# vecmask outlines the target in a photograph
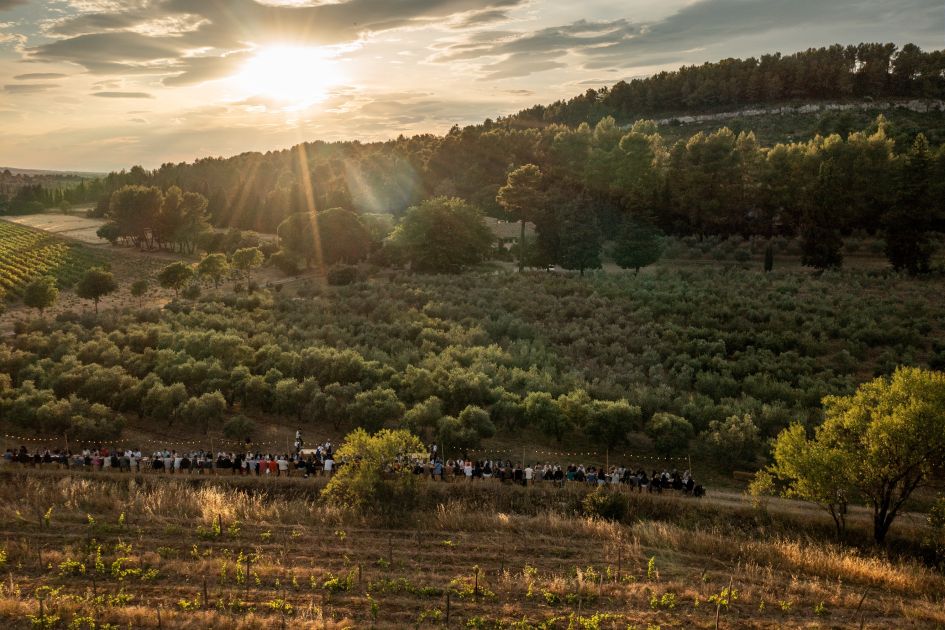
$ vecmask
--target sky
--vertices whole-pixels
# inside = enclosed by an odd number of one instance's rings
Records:
[[[0,0],[0,166],[89,171],[118,170],[136,164],[152,169],[164,163],[284,148],[310,140],[381,140],[419,133],[443,133],[455,124],[464,125],[512,113],[537,103],[549,103],[597,87],[687,64],[864,41],[913,42],[928,50],[945,44],[945,6],[937,0],[449,0]]]

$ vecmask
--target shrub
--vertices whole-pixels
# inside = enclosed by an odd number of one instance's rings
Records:
[[[596,516],[607,520],[618,521],[622,521],[626,516],[628,512],[628,502],[626,497],[622,494],[617,492],[613,492],[604,487],[598,487],[592,492],[586,495],[582,503],[582,507],[585,515],[590,516]]]
[[[646,433],[653,440],[656,450],[662,455],[667,456],[679,454],[685,451],[689,441],[693,435],[693,426],[684,418],[668,413],[656,413],[646,425]]]
[[[327,280],[329,285],[336,286],[343,286],[353,284],[358,278],[358,267],[351,265],[343,265],[339,264],[331,267],[327,273]]]
[[[425,448],[420,439],[406,430],[382,430],[372,436],[360,428],[348,434],[336,454],[336,458],[350,462],[338,470],[322,492],[323,498],[330,503],[366,515],[373,515],[390,522],[409,515],[416,501],[416,479],[409,466],[395,466],[405,453],[423,452]]]
[[[250,419],[243,415],[239,415],[233,417],[224,424],[223,432],[226,437],[236,440],[241,440],[252,436],[256,429],[255,423]]]
[[[741,416],[735,415],[730,416],[724,421],[714,420],[710,422],[709,429],[704,437],[706,443],[714,453],[717,461],[730,469],[740,466],[750,464],[757,458],[761,443],[759,431],[750,414],[745,414]]]

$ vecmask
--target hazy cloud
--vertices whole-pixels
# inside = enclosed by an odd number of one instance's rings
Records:
[[[59,85],[46,83],[38,84],[23,83],[25,84],[10,84],[4,85],[3,91],[12,94],[22,94],[42,92],[58,86]]]
[[[64,78],[68,77],[68,74],[58,73],[28,73],[14,76],[13,79],[26,81],[33,80],[44,80]]]
[[[939,24],[941,16],[941,0],[904,0],[895,4],[873,0],[790,0],[701,0],[689,4],[660,21],[636,24],[625,18],[607,21],[577,21],[566,25],[542,28],[531,32],[482,31],[439,47],[430,60],[443,63],[477,60],[483,79],[498,79],[523,76],[563,66],[566,55],[574,55],[578,64],[585,69],[604,70],[683,63],[694,51],[726,43],[740,37],[762,36],[770,31],[811,28],[825,24],[846,24],[873,25],[908,16],[910,23]]]
[[[0,11],[11,9],[17,6],[26,4],[27,0],[0,0]]]
[[[102,91],[98,92],[95,92],[90,95],[103,98],[121,98],[142,99],[155,98],[151,94],[143,92],[129,92],[107,91]]]

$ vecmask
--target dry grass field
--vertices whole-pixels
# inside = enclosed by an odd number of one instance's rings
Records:
[[[325,480],[65,474],[49,471],[8,469],[0,473],[0,559],[0,624],[7,628],[582,628],[932,628],[945,626],[945,578],[915,563],[843,548],[821,540],[817,529],[778,507],[763,515],[746,506],[727,508],[674,496],[629,495],[630,517],[620,524],[579,516],[583,488],[518,487],[478,484],[425,484],[419,509],[389,529],[348,516],[320,504],[316,492]]]
[[[105,219],[89,218],[80,212],[70,214],[50,212],[46,213],[23,215],[12,215],[6,218],[8,221],[29,227],[43,230],[53,234],[66,237],[90,244],[107,244],[107,242],[96,235],[96,231],[108,221]]]

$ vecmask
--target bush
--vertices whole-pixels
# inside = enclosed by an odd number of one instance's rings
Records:
[[[235,440],[241,440],[252,437],[256,429],[255,423],[250,419],[243,415],[239,415],[233,417],[224,424],[223,431],[224,435],[229,438]]]
[[[742,416],[734,415],[730,416],[724,421],[713,420],[709,425],[709,429],[704,436],[706,443],[714,453],[718,462],[729,469],[751,464],[757,458],[761,445],[759,431],[749,413]]]
[[[299,274],[299,263],[296,257],[284,251],[279,251],[272,254],[269,259],[272,265],[288,276],[294,276]]]
[[[646,433],[653,441],[656,449],[662,456],[669,456],[684,453],[693,434],[693,426],[684,418],[668,413],[656,413],[646,425]]]
[[[194,283],[187,286],[181,292],[181,296],[186,299],[191,300],[195,300],[199,298],[201,294],[201,289],[198,284]]]
[[[343,286],[353,284],[358,278],[358,270],[356,266],[348,265],[335,265],[330,268],[327,273],[327,280],[329,285],[336,286]]]
[[[583,513],[588,516],[594,516],[613,521],[622,521],[627,515],[629,507],[627,497],[618,492],[611,491],[604,487],[598,487],[592,492],[586,495],[582,503]]]
[[[406,454],[426,451],[421,439],[405,430],[382,430],[372,436],[360,428],[348,434],[336,454],[337,458],[350,462],[335,473],[322,493],[323,498],[331,504],[354,511],[366,516],[371,515],[391,523],[410,514],[417,500],[416,477],[409,466],[393,466]]]

